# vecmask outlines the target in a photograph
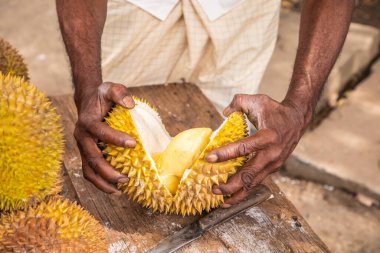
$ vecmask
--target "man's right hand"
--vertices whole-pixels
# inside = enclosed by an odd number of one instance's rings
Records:
[[[136,141],[132,137],[125,133],[111,128],[103,121],[104,117],[108,114],[114,103],[127,108],[133,108],[135,104],[124,85],[107,82],[100,84],[97,89],[80,95],[76,93],[75,98],[78,111],[78,120],[74,131],[74,135],[80,151],[82,162],[83,176],[101,190],[107,193],[114,194],[122,194],[116,188],[114,184],[127,182],[128,178],[115,170],[103,157],[101,150],[97,147],[97,142],[100,141],[118,146],[132,148],[136,145]]]

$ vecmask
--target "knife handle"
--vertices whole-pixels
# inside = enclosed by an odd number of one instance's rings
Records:
[[[238,204],[232,206],[228,208],[224,208],[220,207],[214,210],[203,217],[199,221],[200,226],[203,230],[207,230],[216,225],[232,218],[251,207],[252,206],[259,204],[264,201],[268,199],[271,195],[269,188],[263,185],[258,185],[253,191],[246,199]]]

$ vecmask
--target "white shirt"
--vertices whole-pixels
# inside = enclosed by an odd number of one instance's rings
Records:
[[[180,0],[126,0],[129,2],[137,6],[146,11],[157,18],[163,21],[166,19],[175,6]],[[210,21],[213,21],[222,16],[232,9],[237,5],[244,0],[197,0]]]
[[[277,36],[278,19],[280,10],[280,0],[229,1],[213,0],[167,0],[153,1],[134,1],[139,4],[150,2],[149,10],[155,11],[155,16],[128,0],[109,0],[108,5],[106,22],[102,38],[102,71],[104,80],[122,83],[128,86],[136,86],[156,84],[190,82],[199,86],[204,93],[217,107],[221,111],[231,100],[234,94],[241,93],[251,94],[257,92],[261,78],[272,53]],[[156,15],[166,19],[162,21]],[[212,2],[219,3],[212,6]]]

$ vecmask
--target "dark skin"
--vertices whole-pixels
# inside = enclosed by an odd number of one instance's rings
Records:
[[[226,208],[244,200],[254,188],[270,174],[278,170],[294,149],[311,121],[313,113],[325,82],[336,60],[345,40],[354,7],[354,0],[305,0],[303,4],[298,47],[292,78],[285,99],[279,103],[265,95],[238,94],[224,111],[225,117],[237,110],[245,113],[258,130],[256,134],[212,151],[206,157],[207,162],[220,162],[237,157],[248,155],[252,158],[224,184],[212,187],[214,194],[221,194],[230,196],[222,206]],[[127,178],[113,169],[104,159],[96,144],[98,140],[124,147],[135,147],[135,141],[129,135],[110,128],[102,120],[114,103],[133,109],[134,103],[124,85],[107,82],[102,84],[100,60],[100,40],[106,17],[107,7],[107,0],[57,0],[57,8],[62,34],[70,60],[75,88],[75,100],[78,111],[78,120],[74,134],[81,153],[84,177],[101,190],[113,194],[121,194],[113,185],[118,182],[127,182]]]

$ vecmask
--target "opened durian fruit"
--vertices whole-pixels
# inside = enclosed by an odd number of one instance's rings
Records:
[[[185,215],[200,213],[204,210],[209,211],[223,203],[223,196],[212,194],[212,188],[213,184],[225,183],[230,175],[234,174],[245,161],[245,156],[218,163],[208,163],[203,159],[211,150],[241,139],[248,135],[247,125],[245,117],[241,112],[233,112],[217,130],[213,131],[209,128],[195,128],[186,130],[180,133],[173,138],[167,132],[158,114],[157,110],[141,99],[134,98],[136,106],[130,110],[117,105],[106,118],[106,122],[113,128],[131,135],[136,141],[136,146],[132,148],[117,147],[113,145],[106,145],[104,152],[107,156],[107,161],[120,172],[130,178],[128,183],[118,184],[118,188],[128,194],[130,198],[147,207],[159,212],[174,213]]]
[[[25,211],[15,211],[2,215],[0,219],[0,252],[28,252],[55,253],[96,252],[107,252],[107,245],[105,232],[101,224],[85,210],[78,205],[58,196],[53,196],[35,206],[29,206]]]
[[[36,203],[42,200],[48,195],[57,193],[61,190],[60,184],[61,156],[63,152],[63,136],[58,114],[53,106],[46,96],[33,85],[26,82],[23,78],[10,75],[4,75],[0,73],[0,87],[1,91],[0,100],[0,192],[0,211],[5,211],[24,208],[29,205]]]

